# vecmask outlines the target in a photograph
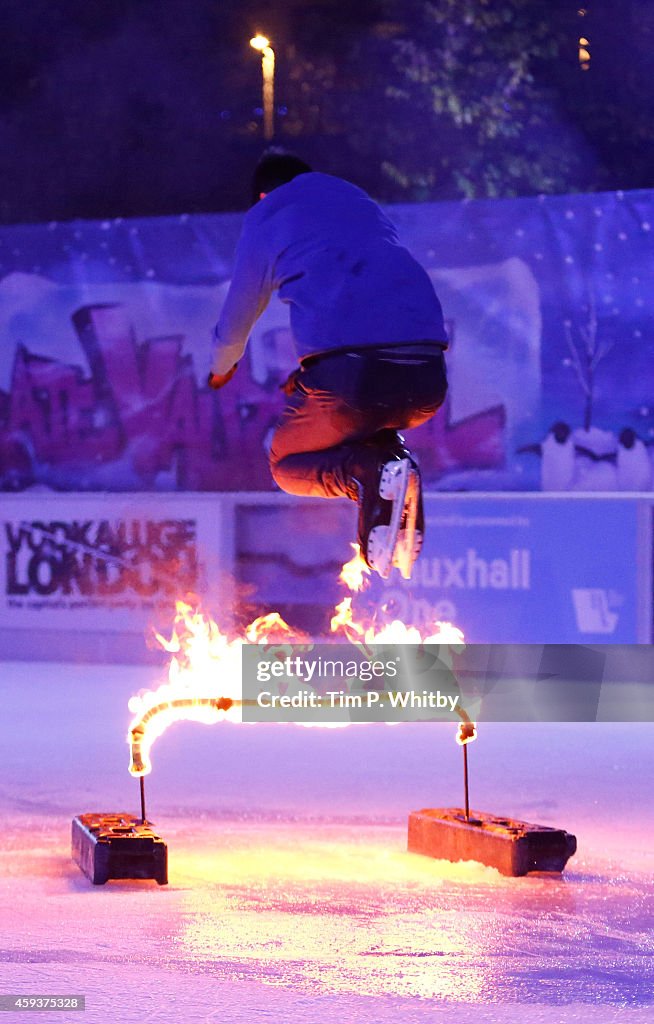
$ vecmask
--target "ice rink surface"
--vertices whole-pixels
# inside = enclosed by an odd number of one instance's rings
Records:
[[[280,725],[176,724],[153,747],[153,774],[147,778],[148,814],[169,846],[169,886],[121,881],[94,888],[70,859],[70,820],[83,811],[138,811],[138,783],[127,774],[127,698],[162,679],[158,669],[44,664],[4,664],[0,678],[0,993],[85,995],[86,1012],[38,1013],[36,1020],[61,1022],[340,1022],[514,1022],[540,1024],[652,1022],[654,1015],[654,726],[649,724],[482,725],[470,751],[471,807],[566,829],[577,834],[579,850],[562,876],[509,879],[475,863],[449,864],[406,853],[406,818],[410,809],[461,804],[461,753],[450,724],[371,725],[332,729]],[[5,1013],[0,1021],[35,1019],[28,1013]]]

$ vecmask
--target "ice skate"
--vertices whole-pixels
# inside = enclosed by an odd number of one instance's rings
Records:
[[[392,455],[395,459],[409,461],[411,470],[405,498],[405,506],[392,559],[392,565],[398,568],[403,579],[410,579],[413,567],[420,553],[424,537],[424,511],[420,471],[418,466],[405,444],[403,435],[392,429],[385,429],[378,432],[372,443],[387,454]]]
[[[375,486],[367,487],[358,483],[359,495],[359,546],[369,567],[385,579],[390,576],[401,527],[415,531],[415,516],[416,474],[409,459],[392,459],[378,467]],[[407,509],[407,495],[409,505]]]
[[[408,459],[410,467],[401,521],[392,560],[392,564],[398,568],[403,578],[407,580],[411,578],[413,567],[420,553],[423,541],[424,531],[424,517],[421,482],[419,470],[413,461]]]

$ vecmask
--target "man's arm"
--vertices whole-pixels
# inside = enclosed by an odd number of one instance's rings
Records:
[[[225,386],[232,378],[236,372],[238,367],[237,362],[228,372],[222,375],[218,375],[211,371],[209,373],[207,382],[209,387],[214,390],[218,390]]]
[[[214,335],[215,346],[211,366],[212,373],[218,376],[226,374],[241,358],[254,324],[266,308],[272,293],[272,269],[262,252],[263,246],[257,238],[256,223],[247,218],[237,247],[234,272],[230,286]]]

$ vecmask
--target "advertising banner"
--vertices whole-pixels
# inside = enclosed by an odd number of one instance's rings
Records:
[[[634,643],[647,641],[651,635],[651,509],[647,502],[616,498],[576,498],[453,496],[446,499],[430,496],[426,504],[426,545],[409,582],[387,585],[386,595],[400,618],[410,622],[433,618],[455,622],[474,643]]]
[[[646,498],[525,495],[430,495],[426,497],[426,541],[410,582],[402,580],[396,570],[387,582],[375,577],[366,590],[354,597],[354,607],[363,618],[374,614],[377,623],[394,619],[419,626],[437,620],[455,623],[473,643],[648,643],[652,635],[651,597],[652,505]],[[254,499],[239,498],[235,542],[235,568],[239,581],[248,587],[253,608],[260,605],[281,610],[290,623],[311,632],[326,632],[335,607],[347,592],[338,580],[341,565],[351,557],[350,543],[356,536],[356,510],[350,502],[273,500],[261,495]]]
[[[222,515],[219,501],[198,504],[191,496],[172,495],[162,502],[149,495],[50,495],[5,497],[0,518],[0,629],[9,630],[132,633],[144,635],[149,626],[170,618],[177,600],[190,593],[206,596],[228,572],[223,541]],[[75,641],[71,642],[71,656],[75,654]]]
[[[114,638],[101,649],[105,660],[139,660],[154,627],[165,632],[174,615],[176,601],[195,594],[205,610],[225,630],[277,611],[292,629],[315,638],[330,636],[330,620],[349,591],[339,577],[343,564],[351,558],[356,531],[356,507],[352,502],[294,498],[284,494],[189,495],[30,494],[4,496],[0,521],[0,657],[98,658],[100,638]],[[368,588],[353,596],[353,613],[360,622],[380,627],[394,620],[421,628],[442,620],[456,625],[473,644],[628,644],[652,642],[652,501],[634,497],[550,497],[538,495],[431,495],[426,496],[427,535],[411,581],[403,581],[395,569],[387,582],[372,576]]]

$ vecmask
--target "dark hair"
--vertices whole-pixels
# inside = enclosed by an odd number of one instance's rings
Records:
[[[261,193],[267,193],[280,186],[289,182],[299,175],[311,172],[312,168],[300,158],[289,152],[279,149],[268,149],[261,157],[255,169],[252,181],[252,196],[254,204],[259,200]]]

